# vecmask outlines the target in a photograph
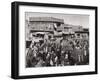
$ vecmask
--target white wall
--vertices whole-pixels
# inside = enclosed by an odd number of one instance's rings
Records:
[[[0,81],[11,81],[11,80],[13,81],[13,79],[10,78],[11,60],[11,2],[15,0],[1,0],[0,3],[0,50],[1,48],[0,53]],[[37,2],[48,3],[53,3],[64,4],[79,5],[95,6],[98,6],[98,11],[99,9],[100,11],[100,0],[20,0],[23,1]],[[48,81],[46,80],[50,81],[52,80],[53,81],[59,80],[60,81],[95,81],[93,80],[98,81],[100,80],[100,74],[97,75],[90,75],[74,76],[59,77],[47,78],[31,79],[26,79],[26,81],[30,80],[30,81],[34,80],[41,81]],[[98,56],[99,60],[97,61],[100,62],[100,57],[99,53],[98,52]],[[99,26],[100,26],[100,23],[97,24],[99,24],[98,26],[98,30],[100,31],[100,30]],[[100,15],[98,17],[98,22],[100,21]],[[99,64],[98,67],[99,65],[98,69],[99,67],[100,69],[100,64],[99,63],[97,64]],[[100,41],[100,37],[98,39],[98,41]],[[100,12],[99,10],[98,13],[99,15],[100,13]],[[100,32],[99,33],[98,32],[98,36],[100,33]],[[98,49],[100,47],[99,45]],[[99,42],[98,45],[100,44]]]

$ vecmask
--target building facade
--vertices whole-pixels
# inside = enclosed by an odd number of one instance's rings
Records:
[[[61,38],[62,34],[69,34],[67,35],[71,34],[73,35],[73,34],[77,37],[82,37],[80,36],[84,34],[85,35],[86,34],[87,36],[87,31],[88,33],[87,29],[83,29],[83,27],[78,25],[75,25],[65,24],[63,19],[61,19],[50,17],[30,17],[28,21],[27,20],[25,21],[26,23],[25,27],[26,25],[26,40],[32,40],[33,36],[37,34],[41,34],[45,36],[44,37],[48,38],[49,35],[52,36],[58,36],[59,37],[60,36]],[[79,35],[80,33],[81,35]],[[46,36],[47,34],[48,36]],[[82,33],[83,32],[85,33]]]

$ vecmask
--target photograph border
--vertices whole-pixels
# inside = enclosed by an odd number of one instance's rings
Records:
[[[16,79],[21,79],[32,78],[36,78],[51,77],[66,76],[81,75],[96,74],[98,73],[98,61],[97,63],[98,57],[97,58],[98,54],[97,56],[98,50],[98,46],[97,46],[98,44],[98,40],[97,42],[98,38],[98,33],[97,35],[98,31],[97,33],[98,28],[97,25],[98,23],[97,18],[98,8],[95,6],[89,6],[73,5],[57,4],[41,3],[21,2],[12,2],[11,5],[11,78]],[[21,76],[19,74],[19,7],[20,5],[27,6],[36,6],[49,7],[64,8],[69,8],[80,9],[95,10],[95,71],[85,72],[70,73],[66,73],[52,74],[35,75],[31,75]]]

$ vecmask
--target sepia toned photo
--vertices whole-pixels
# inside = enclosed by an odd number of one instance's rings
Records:
[[[26,55],[26,66],[27,68],[32,67],[42,67],[67,66],[87,65],[89,64],[89,15],[69,14],[62,14],[56,13],[52,14],[48,13],[38,13],[26,12],[25,15],[25,31],[26,35],[25,37],[26,49],[25,47]]]

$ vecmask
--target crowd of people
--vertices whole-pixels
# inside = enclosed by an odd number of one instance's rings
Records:
[[[31,42],[31,44],[27,50],[28,50],[26,56],[26,67],[40,67],[55,66],[61,66],[76,65],[85,65],[89,64],[89,41],[85,39],[80,39],[70,38],[66,38],[64,35],[61,40],[58,43],[57,38],[51,39],[52,38],[41,40],[38,42]]]

